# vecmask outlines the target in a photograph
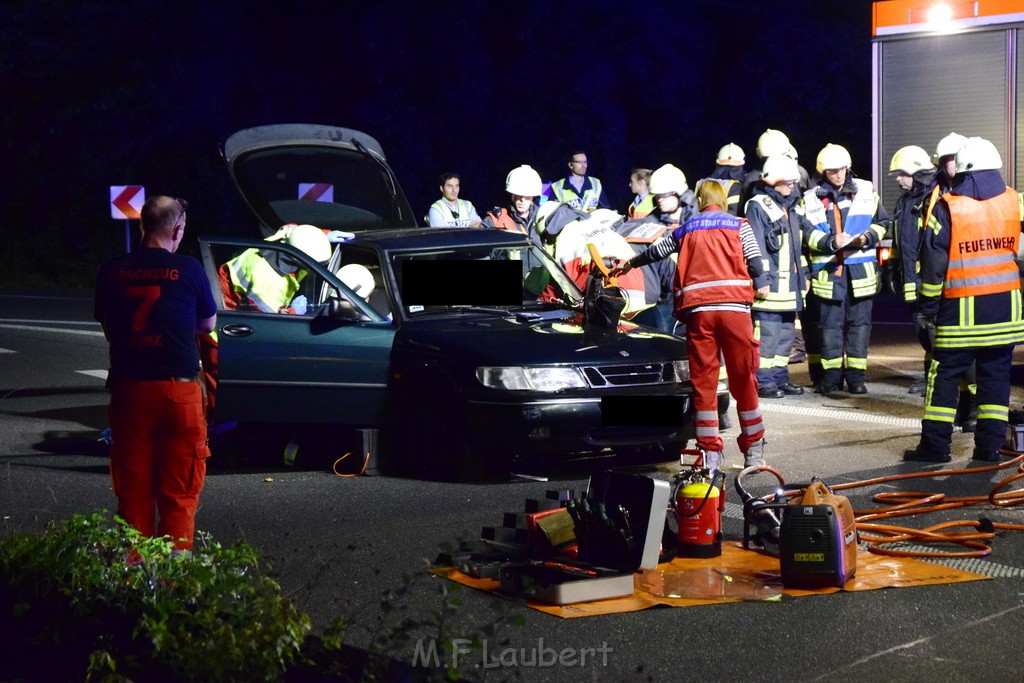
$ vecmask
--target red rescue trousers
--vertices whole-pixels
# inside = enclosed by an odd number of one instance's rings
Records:
[[[737,403],[741,431],[736,440],[741,452],[746,453],[750,446],[764,437],[764,427],[759,405],[756,372],[760,364],[759,344],[754,335],[751,315],[745,312],[705,310],[688,313],[685,318],[691,381],[694,389],[695,423],[698,447],[706,451],[723,451],[723,441],[719,434],[717,395],[720,366],[720,352],[724,356],[730,392]]]
[[[146,536],[169,535],[179,549],[191,549],[199,497],[206,475],[206,459],[209,455],[203,397],[200,382],[175,380],[145,381],[128,379],[115,382],[111,390],[110,413],[111,434],[110,467],[114,491],[118,499],[118,515]]]

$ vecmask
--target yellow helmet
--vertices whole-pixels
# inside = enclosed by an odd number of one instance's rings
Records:
[[[720,165],[737,166],[743,166],[745,162],[745,155],[742,149],[736,144],[730,142],[722,147],[718,152],[716,163]]]
[[[935,167],[928,153],[921,147],[914,145],[910,145],[901,148],[896,152],[892,158],[890,165],[890,173],[901,171],[911,176],[918,171],[925,170],[934,170]]]
[[[368,298],[375,288],[375,284],[373,276],[370,270],[365,265],[354,263],[350,263],[341,267],[338,271],[338,278],[359,296],[364,299]]]
[[[818,153],[816,166],[818,173],[824,173],[825,170],[848,168],[853,164],[849,152],[845,147],[831,143],[829,143]]]
[[[773,129],[768,129],[758,138],[757,149],[757,153],[759,157],[763,158],[786,153],[791,145],[787,135],[780,131]]]
[[[326,263],[330,258],[332,249],[330,242],[323,230],[315,226],[307,224],[300,225],[292,224],[285,224],[273,235],[267,237],[265,241],[281,241],[305,253],[319,263]]]

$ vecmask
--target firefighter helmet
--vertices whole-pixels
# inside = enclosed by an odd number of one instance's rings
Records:
[[[921,147],[914,145],[910,145],[901,148],[896,152],[892,158],[890,165],[890,173],[894,173],[900,171],[908,175],[913,176],[916,172],[924,170],[934,170],[935,167],[928,153]]]
[[[773,155],[765,161],[762,174],[762,178],[766,184],[773,186],[782,181],[791,181],[798,182],[800,176],[797,162],[787,155]]]
[[[757,153],[759,157],[764,158],[780,154],[785,154],[791,145],[787,135],[780,131],[773,129],[768,129],[758,138],[757,149]]]
[[[960,149],[967,140],[966,136],[952,132],[944,137],[938,142],[932,159],[934,164],[938,164],[943,157],[954,156]]]
[[[730,142],[722,147],[718,152],[716,163],[720,165],[735,166],[743,166],[745,162],[745,155],[742,149],[736,144]]]
[[[536,197],[541,194],[542,182],[538,172],[528,165],[522,165],[509,172],[506,179],[506,190],[508,193],[525,197]]]
[[[535,214],[533,220],[534,228],[538,234],[542,234],[546,232],[547,221],[554,212],[563,204],[557,201],[549,200],[540,205]]]
[[[829,143],[818,153],[816,166],[818,173],[823,173],[827,170],[832,170],[846,168],[850,168],[852,161],[849,152],[845,147],[831,143]]]
[[[331,245],[324,231],[310,224],[297,225],[293,223],[283,225],[274,235],[267,237],[265,241],[281,241],[305,253],[317,262],[326,263],[331,257]]]
[[[971,137],[966,140],[956,154],[956,173],[985,170],[999,170],[1002,166],[1001,156],[993,143],[985,138],[977,137]]]
[[[373,275],[367,267],[361,264],[354,263],[350,263],[341,267],[337,273],[339,279],[363,299],[367,299],[373,291],[375,287]]]
[[[649,184],[649,190],[653,195],[668,194],[675,194],[680,196],[686,192],[688,187],[685,175],[682,170],[671,164],[665,164],[652,173]]]
[[[798,161],[798,155],[797,151],[793,145],[789,144],[786,152],[783,153],[787,156],[796,161]]]

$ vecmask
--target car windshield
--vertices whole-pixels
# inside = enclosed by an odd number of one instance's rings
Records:
[[[269,225],[281,225],[286,223],[311,224],[322,228],[352,231],[416,226],[415,220],[401,189],[381,165],[367,153],[349,149],[330,149],[312,146],[297,146],[284,152],[280,149],[253,152],[241,157],[236,165],[235,176],[243,195],[256,203],[252,208]]]
[[[512,309],[575,306],[582,300],[582,293],[559,266],[537,245],[475,245],[414,252],[400,252],[392,255],[395,278],[398,282],[403,307],[409,316],[414,316],[466,309],[473,310],[492,309],[496,312]]]

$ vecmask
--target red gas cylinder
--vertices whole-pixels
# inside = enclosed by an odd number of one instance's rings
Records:
[[[701,479],[681,482],[676,491],[675,508],[679,543],[677,555],[681,557],[700,558],[720,557],[722,540],[721,523],[721,512],[724,508],[724,492],[708,481]]]

